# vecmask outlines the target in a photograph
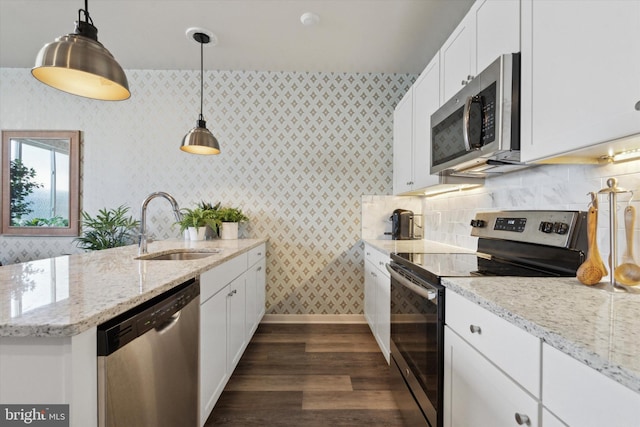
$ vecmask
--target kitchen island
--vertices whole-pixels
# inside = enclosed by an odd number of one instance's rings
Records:
[[[178,250],[212,252],[211,256],[198,259],[175,261],[138,259],[137,245],[75,255],[65,256],[0,267],[0,404],[70,404],[71,426],[97,426],[97,363],[96,326],[193,278],[246,254],[265,243],[268,239],[241,239],[201,241],[166,240],[150,243],[147,250],[151,254],[160,254]]]

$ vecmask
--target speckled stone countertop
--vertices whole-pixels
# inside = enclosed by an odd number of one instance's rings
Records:
[[[574,278],[477,277],[473,278],[444,278],[443,283],[448,289],[461,295],[525,330],[552,346],[633,390],[640,393],[640,294],[615,293],[582,285]]]
[[[206,271],[267,241],[267,239],[241,239],[198,241],[167,240],[148,243],[148,253],[163,253],[178,249],[198,251],[221,251],[208,257],[193,260],[167,261],[137,260],[137,245],[46,259],[0,267],[0,336],[39,336],[60,337],[76,335],[168,290],[181,283]]]
[[[428,240],[371,240],[365,239],[364,242],[387,254],[394,253],[473,253],[476,251]]]

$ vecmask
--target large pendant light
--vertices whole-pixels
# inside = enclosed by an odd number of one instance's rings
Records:
[[[211,41],[211,37],[207,34],[201,31],[197,31],[192,34],[194,40],[200,44],[201,55],[201,71],[200,80],[201,80],[200,95],[201,100],[200,107],[200,114],[195,128],[191,129],[184,137],[180,148],[183,151],[195,154],[208,155],[220,154],[220,148],[217,140],[213,135],[206,127],[206,122],[202,114],[203,108],[203,46]],[[193,29],[187,31],[188,35]]]
[[[58,38],[53,42],[46,44],[37,55],[35,66],[31,71],[34,77],[43,83],[69,93],[89,98],[103,100],[124,100],[130,98],[130,93],[126,76],[122,68],[106,48],[97,39],[97,29],[94,25],[88,11],[88,0],[85,0],[85,8],[78,11],[75,32]]]

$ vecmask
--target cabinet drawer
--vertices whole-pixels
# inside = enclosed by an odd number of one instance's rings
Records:
[[[248,266],[250,267],[260,260],[266,256],[266,244],[262,244],[252,249],[247,253],[248,257]]]
[[[585,427],[594,426],[607,426],[626,427],[637,426],[640,418],[640,395],[579,361],[544,343],[543,348],[543,375],[542,379],[543,405],[568,425]]]
[[[385,267],[385,264],[389,263],[390,257],[386,254],[376,249],[369,245],[365,244],[365,259],[369,261],[379,270],[387,277],[389,277],[389,274]]]
[[[541,340],[461,296],[448,290],[445,297],[446,305],[445,316],[446,324],[481,353],[536,397],[540,397],[541,345]]]
[[[202,304],[222,289],[234,279],[239,276],[247,270],[247,253],[243,253],[201,274],[201,282],[200,286],[201,288],[200,303]]]

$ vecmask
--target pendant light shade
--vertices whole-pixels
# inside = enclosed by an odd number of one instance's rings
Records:
[[[85,9],[79,9],[75,32],[55,39],[55,41],[47,44],[38,53],[32,75],[41,82],[57,89],[76,95],[99,100],[124,100],[130,98],[130,93],[126,76],[122,68],[106,48],[97,39],[97,29],[94,25],[88,11],[88,1],[85,0]]]
[[[211,41],[210,36],[202,32],[194,32],[193,39],[200,44],[201,52],[201,68],[200,81],[201,79],[200,96],[201,100],[200,107],[200,114],[195,128],[191,129],[184,137],[180,148],[183,151],[194,154],[209,155],[220,154],[220,148],[217,140],[213,135],[206,127],[206,122],[203,117],[202,110],[203,112],[203,46]]]

